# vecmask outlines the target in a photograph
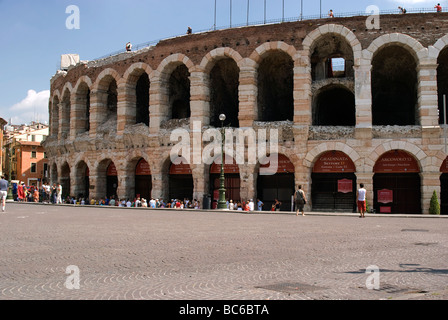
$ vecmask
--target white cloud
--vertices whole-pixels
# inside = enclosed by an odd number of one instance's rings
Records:
[[[10,117],[13,124],[19,124],[30,123],[31,121],[48,122],[49,121],[48,106],[50,94],[50,91],[48,90],[37,92],[34,90],[28,90],[26,98],[9,108],[9,116],[5,120],[9,121]]]

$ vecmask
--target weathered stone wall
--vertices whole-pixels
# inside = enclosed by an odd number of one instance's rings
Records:
[[[98,197],[104,194],[103,163],[113,161],[118,169],[118,197],[132,197],[133,181],[132,173],[139,158],[143,158],[150,164],[154,197],[167,197],[166,177],[170,151],[175,143],[169,140],[173,129],[183,127],[193,133],[193,123],[200,120],[202,133],[210,124],[210,72],[220,59],[229,58],[234,60],[239,69],[238,97],[239,101],[238,126],[258,128],[273,127],[280,128],[279,152],[287,156],[295,166],[295,179],[309,195],[311,188],[311,175],[313,164],[322,153],[334,150],[341,151],[348,155],[356,165],[357,183],[364,183],[369,191],[368,202],[373,203],[373,167],[380,156],[390,150],[400,149],[412,154],[420,164],[422,183],[422,211],[427,214],[433,189],[440,193],[440,166],[445,158],[443,133],[439,125],[437,87],[437,57],[448,44],[448,13],[387,15],[381,17],[379,30],[366,30],[366,17],[324,19],[216,31],[179,37],[159,42],[156,46],[100,60],[80,63],[64,72],[58,72],[51,80],[51,96],[49,105],[51,133],[45,144],[50,159],[52,180],[61,179],[63,165],[70,168],[71,193],[75,194],[79,190],[80,172],[87,166],[90,172],[91,196]],[[408,51],[415,59],[417,67],[417,87],[416,124],[402,127],[374,126],[372,122],[372,85],[371,80],[372,60],[381,49],[389,46],[398,46]],[[258,103],[258,67],[266,57],[276,52],[287,55],[293,63],[293,119],[271,123],[261,122],[262,112]],[[312,100],[316,89],[336,81],[354,94],[356,113],[356,124],[352,127],[312,127]],[[352,50],[348,59],[353,65],[353,73],[347,74],[347,78],[313,83],[311,57],[320,40],[335,37]],[[169,77],[179,65],[185,65],[189,73],[191,115],[189,119],[178,120],[170,119]],[[135,123],[135,86],[142,73],[149,74],[149,102],[150,126]],[[242,199],[256,198],[258,165],[241,165],[240,170]],[[191,164],[194,183],[194,197],[201,199],[204,194],[209,193],[208,164]],[[117,85],[117,119],[104,123],[104,113],[107,107],[107,89],[113,79]],[[87,86],[90,91],[90,125],[88,131],[80,129],[85,123],[85,96]]]

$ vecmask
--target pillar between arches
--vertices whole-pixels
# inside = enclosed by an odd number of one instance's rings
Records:
[[[429,214],[430,202],[434,191],[436,191],[440,204],[440,194],[441,190],[440,181],[441,172],[421,172],[421,191],[422,197],[421,201],[422,205],[422,210],[423,214]]]

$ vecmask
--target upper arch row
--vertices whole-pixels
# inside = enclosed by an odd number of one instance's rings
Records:
[[[319,27],[308,34],[302,43],[302,51],[298,50],[293,46],[281,41],[266,42],[255,49],[249,57],[244,58],[235,50],[229,47],[216,48],[205,55],[199,65],[195,65],[189,57],[180,53],[173,54],[164,59],[156,69],[152,69],[148,64],[141,62],[136,63],[130,66],[121,77],[117,71],[110,67],[102,71],[96,78],[94,82],[86,75],[80,77],[74,87],[70,82],[65,83],[61,91],[57,88],[53,93],[51,99],[56,97],[61,98],[67,88],[70,91],[76,91],[83,82],[92,90],[98,90],[101,86],[101,80],[107,76],[113,77],[118,83],[128,84],[138,70],[145,70],[151,82],[167,75],[178,65],[184,64],[190,73],[197,72],[209,72],[216,61],[222,58],[232,58],[240,69],[247,67],[256,69],[266,53],[275,50],[282,51],[290,56],[296,67],[310,67],[310,57],[318,40],[325,35],[338,35],[347,41],[353,51],[354,67],[370,65],[377,51],[388,45],[399,45],[409,50],[416,60],[417,65],[426,64],[436,64],[438,56],[443,49],[448,46],[448,35],[443,36],[433,45],[426,48],[419,41],[412,37],[404,34],[398,33],[385,34],[372,41],[368,48],[363,50],[360,42],[352,31],[342,25],[328,24]]]

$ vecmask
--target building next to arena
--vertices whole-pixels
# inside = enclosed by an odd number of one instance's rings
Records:
[[[50,116],[50,135],[44,144],[48,154],[51,182],[62,182],[64,190],[72,195],[99,198],[114,195],[120,198],[193,198],[200,199],[209,194],[215,198],[219,187],[219,164],[194,163],[177,165],[171,162],[170,153],[176,142],[171,139],[172,130],[183,128],[193,136],[195,132],[221,126],[219,114],[226,114],[225,126],[279,131],[278,170],[274,175],[259,175],[261,163],[225,165],[227,197],[234,201],[261,198],[267,210],[276,197],[281,201],[283,210],[291,210],[291,197],[297,184],[302,184],[309,200],[307,210],[355,211],[357,186],[363,182],[368,192],[367,199],[369,207],[384,213],[428,214],[432,193],[436,191],[442,205],[442,213],[448,213],[448,170],[442,96],[448,93],[448,13],[427,13],[399,15],[381,15],[380,29],[367,29],[365,17],[322,19],[228,29],[187,35],[160,41],[157,45],[97,60],[76,62],[67,69],[58,71],[51,79]],[[202,125],[194,130],[194,122]]]

